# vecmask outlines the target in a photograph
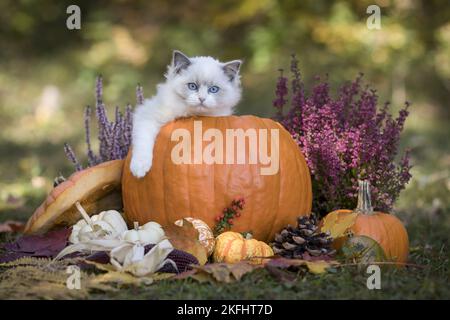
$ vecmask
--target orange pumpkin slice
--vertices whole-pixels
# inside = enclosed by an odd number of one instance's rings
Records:
[[[75,205],[78,201],[91,216],[105,210],[121,210],[123,206],[121,194],[121,181],[123,164],[124,160],[112,160],[74,173],[68,179],[57,186],[52,190],[44,202],[40,205],[29,219],[25,227],[24,233],[29,234],[39,234],[55,228],[74,225],[81,217]]]

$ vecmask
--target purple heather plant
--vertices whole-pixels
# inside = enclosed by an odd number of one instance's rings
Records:
[[[115,109],[115,117],[113,121],[108,120],[106,107],[103,101],[103,87],[102,78],[98,77],[96,81],[96,101],[95,112],[98,128],[98,136],[99,146],[98,155],[93,152],[91,141],[91,125],[92,111],[90,106],[86,107],[84,116],[85,138],[87,149],[87,153],[88,167],[94,166],[98,164],[106,161],[125,158],[131,145],[132,127],[132,107],[128,103],[123,114],[117,106]],[[72,149],[66,142],[64,148],[66,155],[70,161],[74,164],[77,171],[83,170],[83,168]],[[136,95],[138,104],[142,104],[144,97],[142,87],[138,85],[136,91]]]
[[[411,177],[410,170],[409,151],[407,151],[397,160],[400,136],[408,113],[409,103],[405,101],[405,105],[400,111],[398,117],[394,119],[390,112],[388,102],[379,108],[377,92],[367,85],[363,86],[361,73],[354,81],[345,84],[339,89],[336,98],[331,96],[328,80],[318,82],[313,88],[310,94],[306,95],[295,55],[293,55],[291,65],[292,80],[291,85],[291,107],[284,115],[283,109],[286,105],[288,93],[287,80],[282,73],[277,82],[276,97],[273,104],[276,109],[276,119],[283,124],[303,151],[312,176],[313,190],[313,210],[323,215],[335,209],[356,207],[357,197],[357,179],[367,179],[371,182],[373,204],[376,209],[388,212]]]

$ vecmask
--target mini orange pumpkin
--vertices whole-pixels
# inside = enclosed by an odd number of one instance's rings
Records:
[[[312,206],[312,190],[309,169],[300,149],[291,136],[280,124],[272,120],[249,116],[225,116],[223,117],[200,117],[179,119],[169,123],[160,130],[154,146],[152,167],[145,177],[138,179],[130,172],[131,149],[125,161],[122,179],[122,191],[125,215],[129,221],[137,221],[141,224],[151,221],[158,222],[164,227],[187,216],[202,220],[212,228],[216,225],[215,219],[232,200],[239,197],[245,198],[246,204],[241,217],[235,221],[232,230],[238,232],[251,231],[255,239],[267,241],[272,240],[276,232],[288,224],[294,224],[298,216],[309,214]],[[240,150],[247,160],[243,164],[213,163],[195,163],[189,164],[173,162],[172,153],[180,141],[172,138],[172,132],[186,131],[193,137],[189,143],[194,160],[197,141],[196,121],[201,123],[203,133],[212,128],[222,133],[226,145],[227,132],[237,130],[246,132],[256,130],[258,134],[267,133],[267,154],[273,155],[272,144],[279,150],[279,169],[274,175],[262,175],[260,169],[268,167],[260,162],[253,164],[248,162],[252,150],[249,136]],[[201,141],[200,145],[205,149],[211,144],[206,141]],[[271,135],[272,131],[278,132],[278,139],[274,140]],[[222,155],[229,155],[223,145]],[[239,142],[233,148],[238,149]],[[260,148],[259,140],[256,147]]]
[[[274,255],[272,248],[264,242],[253,239],[244,238],[240,233],[230,231],[220,234],[216,239],[216,243],[213,255],[213,258],[215,262],[235,263],[240,261],[249,259],[253,263],[262,263],[263,261],[262,257],[269,257]]]
[[[348,233],[357,236],[367,236],[377,241],[384,250],[387,260],[397,262],[400,264],[406,263],[409,250],[409,243],[407,231],[401,221],[396,217],[390,214],[376,211],[374,211],[371,205],[370,189],[370,185],[367,180],[359,181],[358,202],[356,210],[341,209],[334,211],[330,214],[337,212],[341,218],[353,213],[357,213],[356,219],[353,225],[348,229]],[[335,244],[338,248],[342,245],[344,238],[339,238],[335,240]]]

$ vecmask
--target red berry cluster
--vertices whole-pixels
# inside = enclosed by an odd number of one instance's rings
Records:
[[[233,219],[241,216],[241,212],[244,208],[245,202],[244,198],[240,198],[233,200],[229,206],[223,209],[222,213],[215,218],[217,223],[213,232],[217,235],[223,232],[226,228],[231,228],[234,223]]]

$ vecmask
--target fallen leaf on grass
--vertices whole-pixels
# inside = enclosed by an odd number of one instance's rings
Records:
[[[0,257],[0,262],[5,262],[14,260],[25,256],[34,257],[48,257],[53,258],[63,249],[67,246],[70,233],[70,229],[65,228],[55,231],[51,231],[43,235],[29,235],[23,236],[11,243],[4,244],[3,249],[7,252]]]
[[[263,268],[263,265],[259,265],[253,264],[246,262],[242,261],[237,263],[232,264],[224,263],[214,263],[201,266],[194,266],[194,269],[186,272],[174,277],[174,279],[179,279],[192,278],[201,282],[218,282],[229,283],[234,281],[238,281],[246,274],[260,268]]]
[[[268,264],[266,264],[265,268],[269,273],[272,277],[281,282],[286,283],[294,282],[296,280],[297,276],[296,274],[279,268]]]
[[[328,268],[332,267],[330,266],[332,265],[328,262],[324,261],[305,261],[305,263],[311,273],[316,274],[321,274],[326,272]]]
[[[314,256],[308,253],[309,252],[304,252],[301,257],[301,260],[312,261],[334,261],[335,255],[336,254],[321,254],[317,256]]]
[[[199,234],[197,229],[193,225],[190,221],[184,219],[182,226],[177,225],[173,224],[168,226],[164,228],[165,233],[169,240],[172,244],[174,248],[184,251],[194,256],[198,260],[201,265],[204,265],[207,261],[208,256],[207,249],[203,246],[199,240]]]
[[[18,232],[22,232],[24,228],[25,224],[22,222],[9,220],[2,223],[0,223],[0,233],[5,232],[13,232],[17,233]]]
[[[110,284],[112,283],[117,284],[120,286],[129,285],[135,286],[152,284],[153,282],[166,279],[171,277],[175,274],[169,273],[155,273],[151,275],[139,277],[136,277],[129,273],[116,271],[116,269],[110,264],[103,264],[95,262],[90,261],[86,263],[94,265],[99,270],[105,271],[105,273],[96,276],[91,279],[91,285],[95,285]]]
[[[290,267],[299,267],[306,266],[309,272],[316,274],[321,274],[326,272],[329,267],[340,264],[336,261],[327,261],[321,260],[313,261],[309,261],[301,259],[273,258],[265,265],[271,267],[275,267],[283,269],[286,269]]]

